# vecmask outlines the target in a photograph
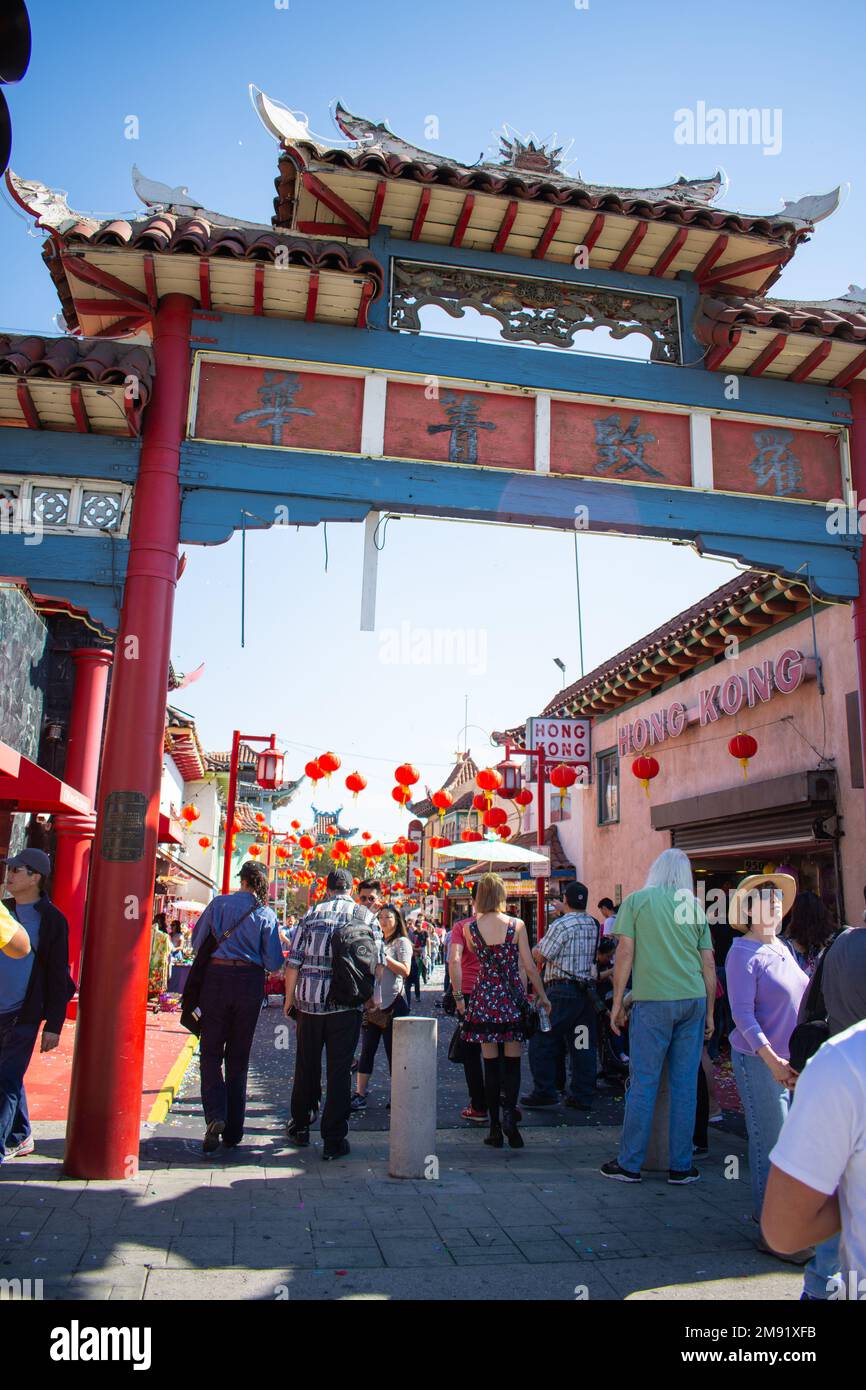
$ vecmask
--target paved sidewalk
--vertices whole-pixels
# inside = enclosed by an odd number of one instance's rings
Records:
[[[596,1170],[617,1148],[622,1099],[602,1092],[592,1116],[564,1110],[526,1114],[523,1151],[491,1150],[482,1143],[484,1130],[462,1124],[462,1071],[443,1062],[436,1153],[439,1176],[416,1182],[389,1178],[385,1060],[378,1061],[371,1111],[352,1120],[350,1158],[323,1165],[318,1133],[309,1149],[293,1150],[283,1132],[292,1065],[279,1011],[270,1008],[260,1019],[251,1069],[247,1138],[240,1149],[203,1158],[197,1068],[191,1066],[180,1098],[165,1124],[143,1127],[142,1171],[127,1182],[85,1182],[62,1177],[63,1125],[54,1121],[36,1124],[37,1153],[0,1167],[0,1278],[43,1279],[45,1298],[177,1300],[187,1298],[228,1299],[432,1298],[443,1299],[796,1299],[803,1283],[799,1272],[755,1251],[744,1140],[736,1133],[710,1129],[711,1156],[701,1163],[701,1183],[672,1189],[661,1175],[633,1187],[605,1180]],[[739,1162],[739,1178],[726,1179],[731,1157]]]

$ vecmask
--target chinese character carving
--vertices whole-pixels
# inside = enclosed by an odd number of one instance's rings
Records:
[[[260,408],[241,412],[234,420],[239,424],[249,420],[255,420],[261,428],[271,427],[271,445],[283,444],[283,431],[293,423],[293,417],[301,415],[312,416],[316,413],[311,409],[295,406],[293,402],[301,384],[297,373],[266,371],[264,384],[258,389],[257,394],[262,404]]]
[[[494,430],[497,426],[491,422],[484,422],[477,420],[482,404],[478,397],[467,395],[460,397],[453,391],[442,391],[441,401],[449,420],[448,424],[427,425],[428,434],[449,433],[448,461],[454,463],[477,464],[479,429]]]
[[[646,445],[657,442],[655,436],[648,432],[640,433],[640,417],[635,414],[627,427],[622,427],[619,414],[594,421],[598,458],[595,470],[600,473],[608,473],[612,471],[614,475],[624,475],[635,469],[646,477],[663,478],[664,474],[646,461],[644,451]]]
[[[759,451],[750,466],[759,488],[766,488],[771,481],[774,485],[775,495],[781,497],[803,492],[802,479],[802,465],[790,447],[793,439],[793,432],[785,429],[757,430],[754,435],[754,442]]]

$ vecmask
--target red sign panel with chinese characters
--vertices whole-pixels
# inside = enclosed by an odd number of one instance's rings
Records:
[[[385,422],[384,452],[386,456],[510,469],[534,469],[534,400],[525,396],[448,388],[440,383],[433,397],[429,387],[390,381],[388,388]]]
[[[193,433],[202,439],[301,449],[360,453],[364,379],[359,377],[204,361],[201,366]]]
[[[837,433],[797,429],[784,426],[715,419],[712,423],[714,485],[719,490],[758,494],[775,498],[801,498],[805,500],[829,500],[842,497],[842,474],[839,437]]]
[[[551,472],[633,482],[648,482],[681,486],[691,486],[690,428],[688,416],[626,407],[597,405],[554,400],[551,405]]]

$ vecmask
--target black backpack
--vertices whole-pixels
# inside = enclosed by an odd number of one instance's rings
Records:
[[[823,976],[826,957],[835,942],[831,941],[822,954],[814,975],[805,995],[799,1021],[792,1032],[789,1042],[789,1058],[791,1067],[799,1074],[803,1071],[807,1062],[831,1036],[827,1008],[823,992]]]
[[[367,911],[363,908],[364,918],[360,916],[361,909],[356,909],[356,914],[331,932],[332,979],[326,1001],[329,1006],[360,1007],[372,997],[375,984],[375,970],[379,960],[379,947],[371,925],[366,919]]]

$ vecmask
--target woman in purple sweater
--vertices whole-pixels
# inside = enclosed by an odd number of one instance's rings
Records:
[[[744,1110],[749,1140],[749,1155],[753,1216],[759,1222],[770,1167],[769,1154],[780,1134],[792,1095],[788,1088],[796,1079],[789,1065],[788,1044],[809,979],[784,943],[776,937],[796,895],[796,881],[788,874],[750,875],[740,883],[730,904],[729,924],[744,934],[733,942],[726,960],[727,989],[735,1027],[730,1037],[733,1070]],[[759,1248],[766,1248],[759,1236]]]

